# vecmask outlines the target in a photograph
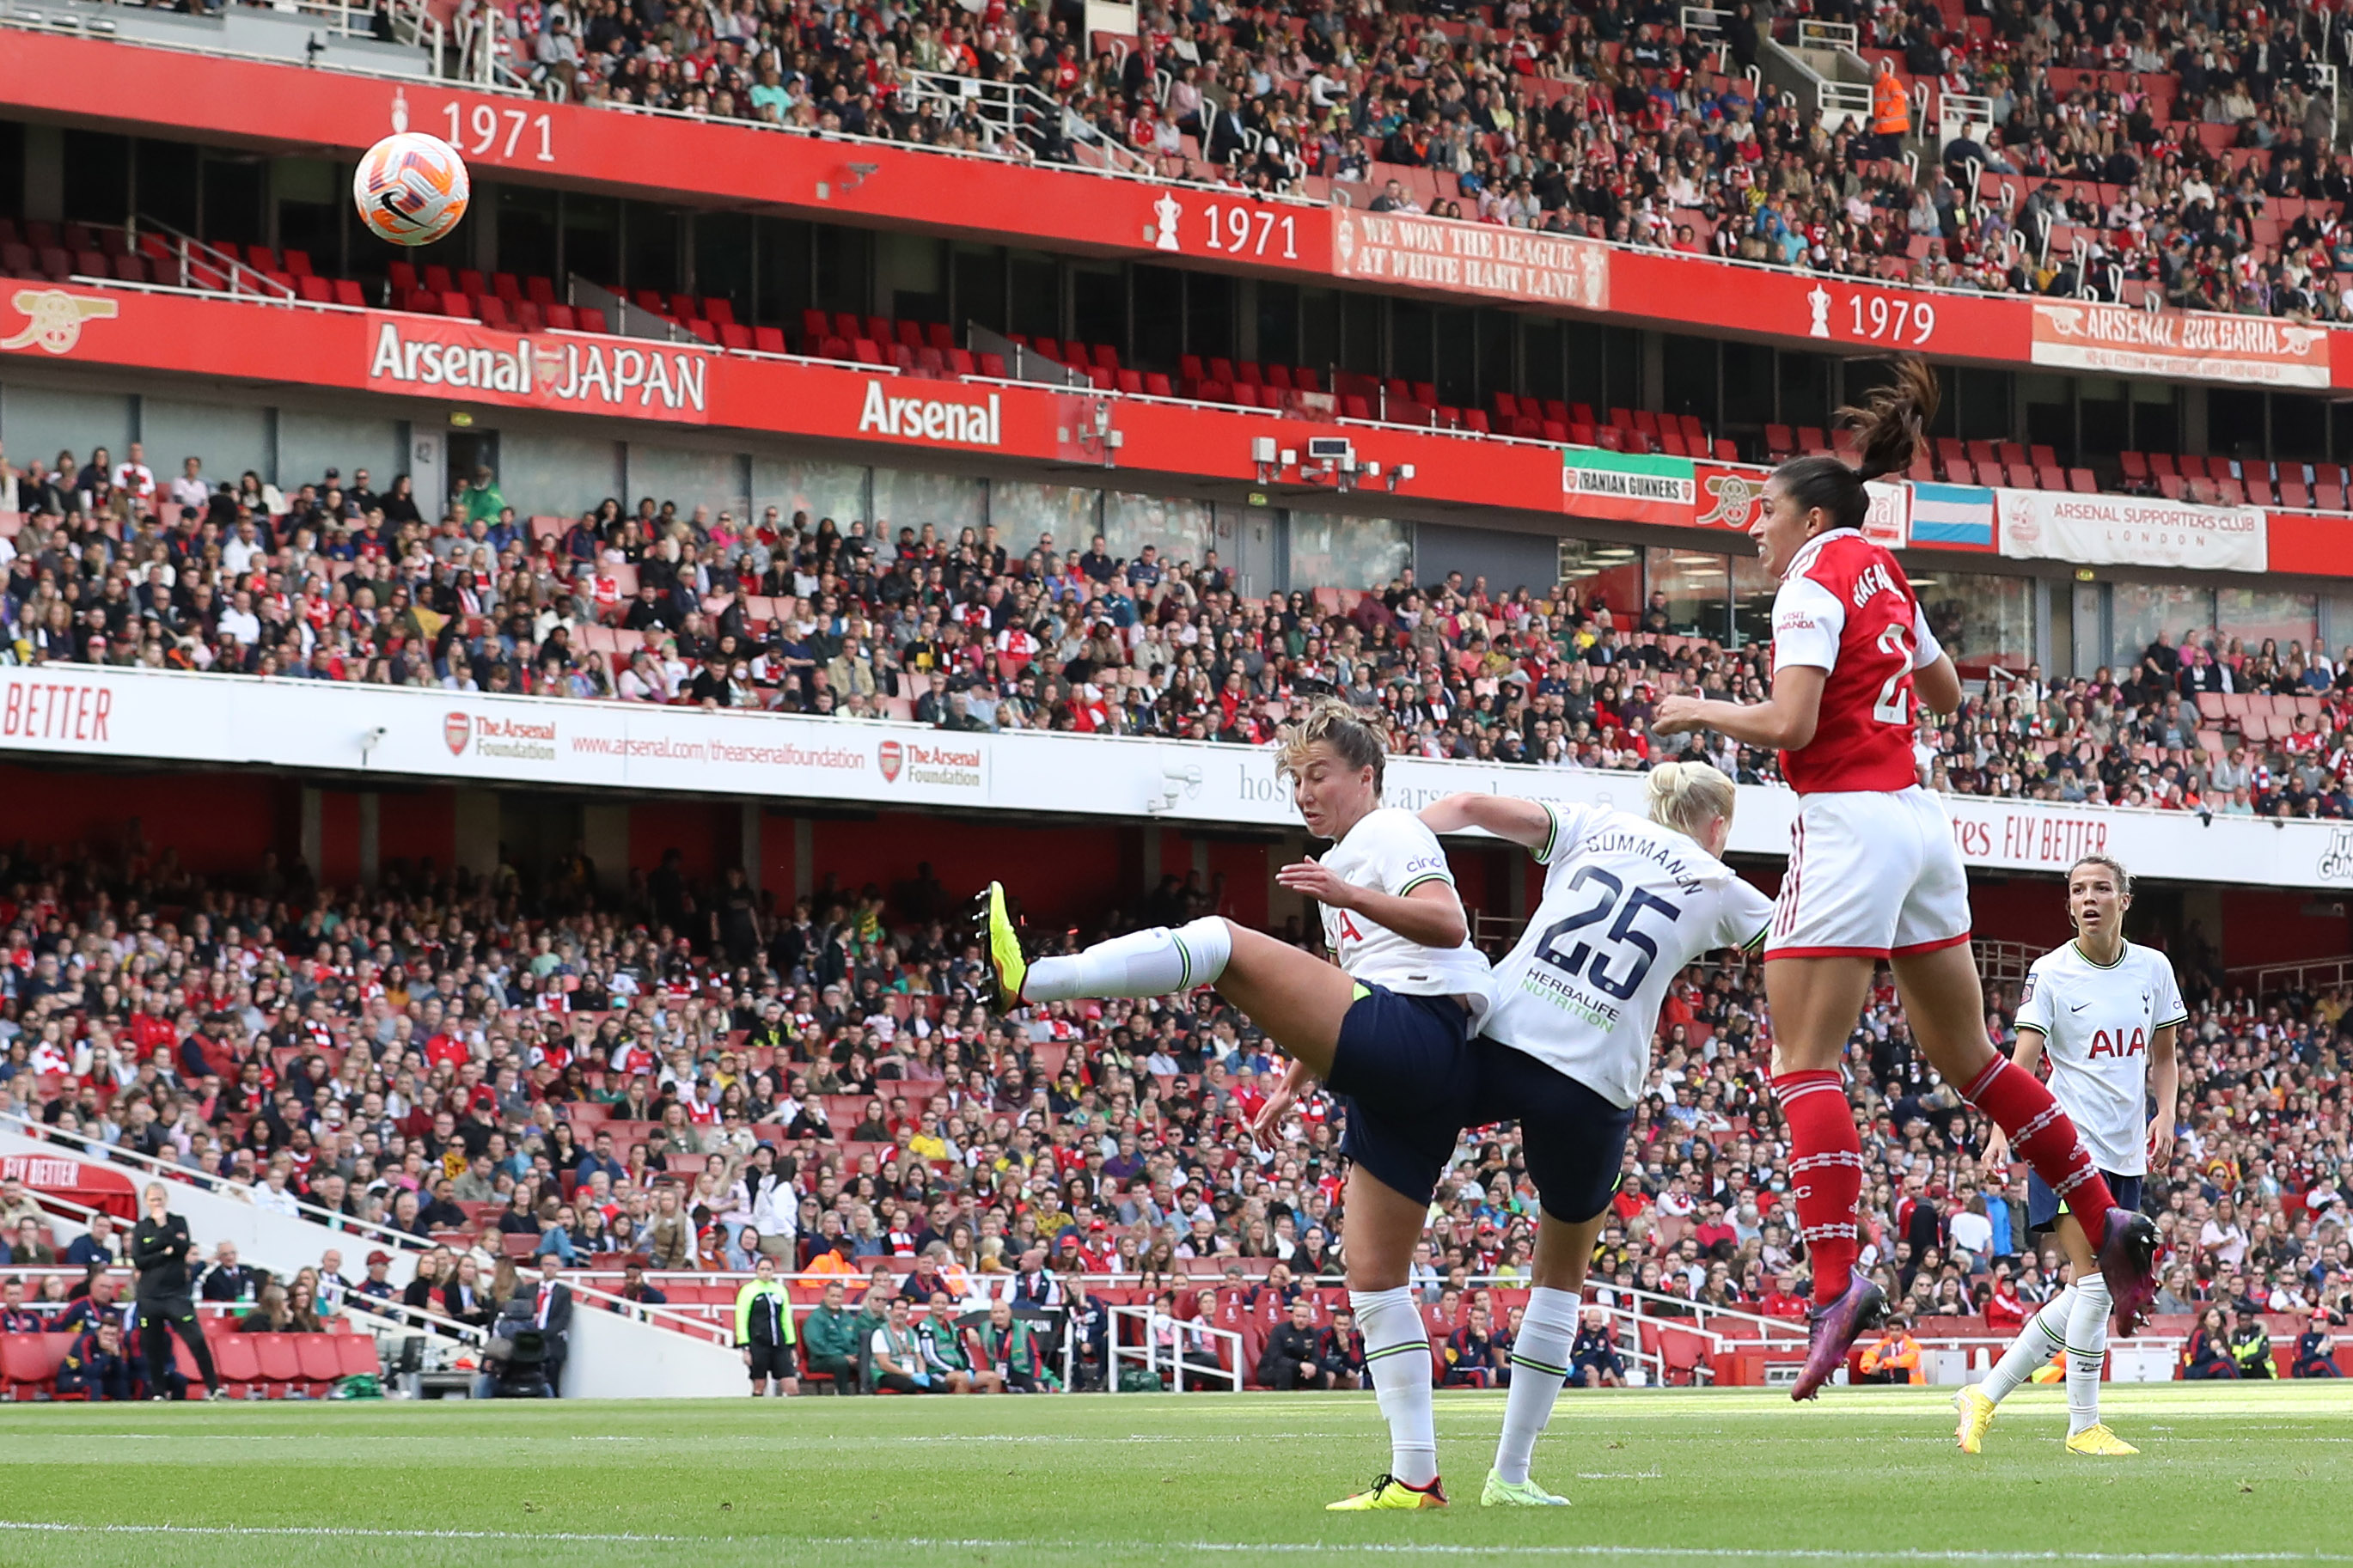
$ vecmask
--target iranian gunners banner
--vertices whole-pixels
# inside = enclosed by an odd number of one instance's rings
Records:
[[[1562,484],[1564,510],[1575,516],[1685,527],[1691,524],[1695,497],[1694,467],[1691,459],[1662,455],[1621,454],[1602,448],[1572,447],[1563,451]]]
[[[2262,508],[2195,506],[2165,500],[2001,489],[1995,491],[2000,554],[2015,559],[2050,559],[2093,565],[2129,565],[2260,573],[2268,567],[2267,520]]]
[[[2110,304],[2037,300],[2033,306],[2031,360],[2036,364],[2129,375],[2317,388],[2331,385],[2331,333],[2326,329],[2264,317],[2143,310]]]
[[[1609,309],[1609,247],[1582,239],[1493,225],[1395,213],[1362,213],[1335,206],[1331,213],[1333,272],[1344,279],[1599,311]]]

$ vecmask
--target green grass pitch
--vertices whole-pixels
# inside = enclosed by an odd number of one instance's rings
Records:
[[[2353,1475],[2353,1394],[2343,1383],[2272,1387],[2135,1385],[2106,1390],[2105,1415],[2143,1456],[2099,1461],[2064,1455],[2060,1390],[2024,1390],[2005,1406],[1978,1459],[1956,1452],[1945,1392],[1834,1389],[1820,1405],[1796,1408],[1778,1391],[1567,1394],[1538,1452],[1535,1478],[1575,1500],[1568,1510],[1482,1510],[1476,1501],[1504,1406],[1502,1394],[1441,1394],[1438,1430],[1455,1506],[1444,1511],[1328,1516],[1321,1505],[1369,1481],[1387,1456],[1369,1394],[811,1399],[712,1404],[0,1405],[0,1563],[248,1568],[265,1563],[509,1564],[938,1564],[1315,1563],[1355,1556],[1409,1562],[1724,1563],[2353,1562],[2345,1484]]]

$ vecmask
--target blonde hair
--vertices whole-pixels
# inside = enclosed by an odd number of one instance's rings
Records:
[[[1318,699],[1303,718],[1282,727],[1278,735],[1275,753],[1277,778],[1297,774],[1305,764],[1307,750],[1318,742],[1326,744],[1351,768],[1372,768],[1375,796],[1381,793],[1386,760],[1386,745],[1380,731],[1346,701],[1335,696]]]
[[[1736,803],[1736,788],[1733,780],[1711,764],[1696,762],[1668,762],[1654,767],[1644,778],[1646,812],[1651,820],[1700,841],[1708,824],[1718,817],[1729,822]]]

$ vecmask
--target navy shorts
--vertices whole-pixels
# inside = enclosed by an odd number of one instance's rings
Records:
[[[1428,1200],[1456,1147],[1465,1109],[1475,1092],[1475,1074],[1469,1047],[1471,1015],[1450,996],[1406,995],[1359,981],[1356,999],[1343,1017],[1327,1088],[1342,1100],[1345,1118],[1340,1152],[1386,1184],[1407,1196]]]
[[[1507,1120],[1521,1124],[1524,1159],[1546,1215],[1567,1224],[1581,1223],[1601,1214],[1609,1205],[1621,1179],[1623,1158],[1633,1117],[1632,1107],[1619,1108],[1591,1088],[1524,1051],[1482,1036],[1471,1044],[1479,1072],[1478,1092],[1465,1125],[1473,1127]]]
[[[1607,1208],[1619,1180],[1632,1113],[1530,1055],[1483,1037],[1468,1037],[1469,1016],[1450,998],[1403,995],[1360,983],[1362,992],[1343,1021],[1328,1088],[1342,1099],[1345,1118],[1340,1151],[1386,1184],[1409,1197],[1428,1201],[1466,1129],[1506,1120],[1522,1124],[1526,1164],[1546,1214],[1570,1224],[1591,1218]]]
[[[2058,1217],[2066,1211],[2065,1205],[2038,1173],[2030,1170],[2028,1181],[2028,1234],[2039,1235],[2055,1228]],[[2101,1171],[2118,1206],[2137,1212],[2140,1207],[2144,1177]],[[2095,1234],[2089,1237],[2095,1248],[2102,1238]]]

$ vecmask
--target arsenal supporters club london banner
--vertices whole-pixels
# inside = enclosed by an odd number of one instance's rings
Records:
[[[2162,499],[2001,489],[1996,491],[2000,553],[2018,559],[2051,559],[2092,565],[2127,565],[2255,573],[2266,571],[2268,531],[2264,510],[2252,507],[2198,506]]]

